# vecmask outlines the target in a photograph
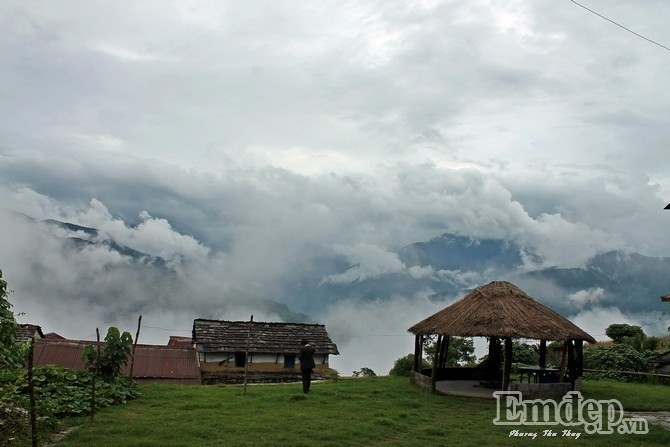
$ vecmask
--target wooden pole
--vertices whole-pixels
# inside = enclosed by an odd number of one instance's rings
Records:
[[[562,352],[562,356],[560,370],[560,377],[559,381],[563,383],[565,376],[566,362],[566,358],[568,347],[568,340],[565,340]]]
[[[421,372],[421,367],[422,361],[421,363],[422,351],[422,335],[416,335],[415,338],[414,360],[413,367],[413,371],[419,373]]]
[[[436,390],[437,373],[439,353],[441,349],[442,335],[438,335],[435,348],[435,353],[433,361],[432,371],[431,378],[431,389],[434,394]]]
[[[547,342],[546,340],[542,340],[540,341],[539,352],[539,367],[543,368],[546,367],[546,360]]]
[[[583,372],[583,342],[585,341],[581,340],[575,340],[576,367],[576,373],[575,377],[577,378],[582,376]]]
[[[136,347],[138,342],[140,331],[142,317],[140,314],[138,321],[137,329],[136,334],[131,355],[131,362],[129,374],[129,378],[132,382],[135,356]]]
[[[499,338],[491,336],[489,340],[489,349],[486,372],[486,381],[497,382],[499,379],[500,363],[498,339]]]
[[[571,389],[574,391],[575,387],[576,371],[575,352],[573,340],[568,340],[568,368],[570,381],[571,385]]]
[[[451,337],[446,335],[443,339],[443,340],[440,358],[440,362],[439,367],[443,369],[446,368],[448,354],[449,344],[450,346]]]
[[[32,447],[38,447],[37,429],[36,406],[34,388],[33,365],[34,349],[35,339],[31,338],[29,349],[28,362],[28,385],[29,391],[30,413],[31,437]]]
[[[97,346],[97,357],[95,362],[95,366],[92,379],[92,383],[91,406],[91,420],[94,420],[95,413],[96,407],[95,401],[96,393],[96,380],[98,372],[100,359],[100,335],[99,330],[100,329],[96,328]]]
[[[246,395],[247,387],[247,379],[249,359],[249,349],[251,333],[253,321],[253,315],[251,315],[248,328],[248,332],[246,344],[245,360],[244,381],[244,395]]]
[[[504,351],[504,365],[503,370],[502,391],[507,391],[509,386],[510,377],[512,361],[512,338],[510,337],[505,338]]]

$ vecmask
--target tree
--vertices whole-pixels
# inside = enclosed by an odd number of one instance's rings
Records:
[[[447,366],[456,366],[463,364],[474,363],[476,360],[474,344],[473,340],[470,338],[458,337],[455,336],[450,338],[447,356]],[[436,338],[429,338],[426,342],[424,349],[425,354],[431,364],[435,361],[436,342]]]
[[[86,346],[83,357],[84,361],[91,372],[97,370],[104,380],[111,381],[115,381],[128,361],[131,351],[133,342],[131,334],[127,331],[122,334],[116,327],[110,327],[105,338],[105,345],[99,356],[96,348],[90,345]]]
[[[16,334],[18,326],[14,314],[11,310],[12,304],[8,301],[9,292],[7,282],[2,277],[2,272],[0,269],[0,369],[4,369],[17,368],[22,366],[22,352],[18,343]]]
[[[512,363],[519,363],[527,365],[539,365],[539,349],[537,345],[532,345],[521,343],[517,341],[513,341],[512,358]]]
[[[640,326],[625,324],[612,324],[606,328],[606,335],[612,339],[617,344],[624,343],[641,352],[644,339],[645,341],[646,335]]]
[[[606,335],[610,338],[616,343],[621,343],[627,337],[645,336],[643,331],[640,326],[625,324],[612,324],[607,327],[606,331]]]
[[[407,356],[399,358],[395,360],[393,368],[389,371],[389,375],[396,376],[400,376],[409,377],[414,365],[414,354],[409,353]],[[422,359],[422,368],[429,368],[430,364],[424,359]]]

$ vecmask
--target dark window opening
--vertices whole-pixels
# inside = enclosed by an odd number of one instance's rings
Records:
[[[296,356],[294,355],[284,355],[284,368],[288,368],[290,369],[294,368],[295,364]]]
[[[235,366],[238,367],[244,367],[246,362],[246,354],[243,352],[236,352],[235,355]]]

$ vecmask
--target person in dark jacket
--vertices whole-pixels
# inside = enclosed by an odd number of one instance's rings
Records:
[[[303,346],[300,351],[298,357],[300,363],[300,367],[302,376],[303,393],[309,393],[310,389],[312,371],[315,367],[315,363],[314,358],[315,348],[310,345],[307,341],[304,340],[300,342]]]

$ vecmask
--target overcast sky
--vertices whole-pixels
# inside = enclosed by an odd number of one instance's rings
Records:
[[[117,1],[9,1],[0,2],[0,206],[41,219],[53,218],[98,228],[122,243],[198,272],[200,281],[267,296],[273,283],[316,253],[336,253],[361,264],[361,272],[372,275],[399,268],[394,249],[447,232],[482,238],[506,238],[537,251],[544,265],[577,266],[596,253],[622,248],[653,256],[670,256],[669,212],[662,209],[670,200],[670,76],[670,51],[629,32],[567,0],[489,1]],[[90,328],[75,330],[77,324],[46,321],[65,298],[30,295],[24,291],[39,273],[28,267],[39,256],[48,267],[68,261],[67,268],[46,272],[65,283],[74,271],[102,271],[106,262],[123,262],[103,252],[74,260],[13,224],[3,219],[0,262],[18,309],[45,327],[76,338],[90,335]],[[670,46],[670,1],[582,0],[583,5],[666,47]],[[427,302],[388,316],[373,308],[348,309],[341,304],[318,317],[335,333],[359,317],[358,333],[373,314],[388,324],[374,330],[397,335],[433,310]],[[190,329],[187,310],[180,320],[164,298],[153,326]],[[91,322],[104,311],[92,306],[85,311]]]

